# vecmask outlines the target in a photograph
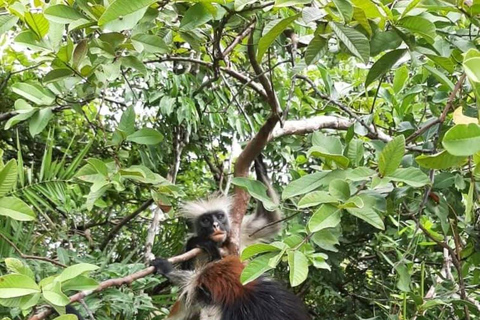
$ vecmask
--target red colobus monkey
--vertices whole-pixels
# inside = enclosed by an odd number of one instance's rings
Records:
[[[186,251],[196,248],[201,248],[204,252],[199,256],[189,261],[182,263],[182,270],[198,270],[204,267],[207,263],[221,259],[220,248],[228,244],[228,235],[230,231],[230,211],[232,203],[231,198],[225,197],[215,197],[210,199],[191,202],[185,204],[182,209],[183,216],[187,218],[193,226],[193,236],[188,239],[186,246]],[[280,220],[282,215],[279,210],[267,211],[259,200],[255,213],[245,217],[242,223],[241,238],[241,250],[249,245],[262,241],[269,240],[279,233],[282,227],[280,223],[272,224],[270,223]],[[201,309],[199,304],[188,303],[186,294],[182,294],[179,299],[174,305],[170,313],[169,320],[194,320],[198,319]],[[260,155],[255,161],[255,168],[257,179],[267,186],[268,195],[271,197],[274,203],[279,204],[278,197],[272,186],[267,174],[263,160]]]
[[[262,277],[245,285],[240,283],[240,276],[244,266],[238,257],[231,256],[208,264],[199,271],[175,270],[169,261],[162,259],[157,259],[152,262],[157,272],[166,276],[169,280],[183,288],[182,295],[186,302],[186,306],[200,311],[200,320],[309,320],[310,317],[305,307],[300,299],[292,293],[286,290],[276,282],[270,279]]]

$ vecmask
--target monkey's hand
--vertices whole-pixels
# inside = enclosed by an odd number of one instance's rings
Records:
[[[154,267],[155,269],[155,273],[159,274],[166,275],[173,271],[173,267],[171,263],[167,260],[162,258],[156,258],[150,262],[150,265]]]

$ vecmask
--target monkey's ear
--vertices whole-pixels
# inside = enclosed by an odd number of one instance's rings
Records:
[[[155,269],[155,273],[166,275],[171,272],[173,271],[173,266],[168,260],[161,258],[156,258],[150,262],[150,265],[154,267]]]

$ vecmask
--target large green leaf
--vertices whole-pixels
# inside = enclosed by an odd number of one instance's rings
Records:
[[[42,294],[44,299],[48,301],[50,303],[56,306],[62,306],[62,307],[67,305],[70,303],[70,299],[62,292],[61,287],[61,283],[59,282],[55,282],[51,285],[47,286],[47,288],[43,287],[42,290]]]
[[[181,31],[189,31],[193,30],[211,20],[213,17],[211,13],[204,4],[200,2],[201,3],[197,3],[188,9],[183,18],[180,24]]]
[[[262,58],[270,46],[281,33],[293,22],[301,15],[299,14],[286,18],[280,21],[273,27],[263,36],[259,39],[256,59],[260,62]]]
[[[247,190],[250,195],[256,199],[261,201],[264,206],[268,211],[272,211],[276,209],[277,205],[271,200],[267,193],[267,187],[260,181],[247,178],[240,177],[236,177],[232,179],[232,184],[238,186]]]
[[[435,68],[428,65],[424,65],[424,68],[428,70],[438,81],[449,88],[449,90],[453,91],[455,86],[451,80],[443,73]]]
[[[98,287],[99,283],[95,280],[81,275],[66,281],[62,283],[62,290],[66,291],[73,290],[77,291],[90,290],[94,290]]]
[[[393,181],[402,182],[416,188],[422,187],[430,183],[430,180],[428,176],[418,168],[411,167],[407,168],[400,168],[391,174],[386,177]]]
[[[0,15],[0,35],[1,35],[12,28],[14,26],[15,26],[18,21],[18,17],[12,15],[6,14],[4,15]]]
[[[298,208],[305,208],[320,205],[318,204],[329,203],[336,203],[338,202],[336,198],[335,198],[325,191],[315,191],[308,194],[307,194],[303,197],[301,199],[297,204]]]
[[[118,126],[118,129],[122,131],[126,134],[129,135],[135,132],[135,120],[136,116],[135,114],[134,107],[130,106],[123,112]]]
[[[339,232],[335,232],[334,229],[324,229],[320,231],[315,233],[312,237],[312,241],[317,245],[323,249],[326,250],[334,252],[338,252],[338,249],[334,246],[339,244],[339,239],[338,239],[340,235]]]
[[[17,164],[15,159],[12,159],[1,169],[0,174],[0,197],[2,197],[6,194],[13,189],[16,184],[17,178]]]
[[[156,130],[154,129],[148,128],[144,128],[139,130],[128,136],[127,137],[126,141],[131,141],[139,144],[150,145],[154,145],[159,143],[163,141],[163,135]]]
[[[374,209],[370,207],[365,207],[361,208],[346,208],[347,211],[351,214],[363,220],[378,229],[384,230],[385,226],[382,219],[379,215],[380,214],[376,213]]]
[[[49,23],[48,21],[42,13],[35,13],[27,12],[24,17],[25,21],[31,30],[37,35],[39,39],[41,39],[48,33],[49,29]]]
[[[348,0],[333,0],[333,2],[337,8],[341,15],[344,21],[348,23],[350,21],[351,21],[353,16],[354,10],[352,3]]]
[[[308,4],[312,2],[311,0],[275,0],[275,7],[285,7],[296,6],[304,4]]]
[[[397,63],[397,61],[401,59],[407,51],[406,49],[400,49],[394,50],[389,52],[384,55],[377,61],[374,64],[369,71],[367,75],[365,83],[365,87],[368,87],[372,83],[384,75],[391,70],[393,66]]]
[[[431,155],[421,155],[415,158],[416,162],[421,166],[425,168],[432,169],[448,169],[448,168],[461,166],[462,164],[466,162],[467,158],[464,156],[456,156],[452,155],[445,150],[437,154]]]
[[[267,253],[256,258],[249,262],[243,271],[240,278],[242,284],[246,284],[256,279],[261,276],[267,271],[273,269],[269,264],[270,259],[276,256],[276,253]]]
[[[4,299],[24,296],[40,292],[39,286],[29,277],[25,275],[19,274],[8,274],[10,275],[0,276],[0,298]]]
[[[134,0],[136,1],[128,0],[116,0],[109,5],[98,21],[98,24],[101,26],[109,22],[125,16],[148,7],[158,1],[155,0]]]
[[[455,126],[448,130],[443,139],[442,143],[445,149],[451,154],[455,156],[469,156],[474,154],[480,151],[480,125],[476,124],[460,124]]]
[[[288,262],[290,270],[290,274],[289,277],[291,286],[294,287],[299,285],[305,281],[308,276],[308,270],[309,272],[308,264],[308,260],[306,256],[301,252],[297,250],[288,252]]]
[[[49,7],[45,9],[45,16],[51,21],[57,23],[63,24],[67,24],[75,21],[81,19],[86,19],[83,15],[73,7],[61,4],[57,4],[59,5],[54,5]]]
[[[162,38],[158,37],[160,36],[145,34],[137,34],[131,38],[133,44],[138,46],[139,44],[143,50],[136,50],[142,52],[140,51],[144,50],[149,53],[159,53],[164,54],[169,52],[168,47]]]
[[[312,64],[316,62],[323,56],[327,49],[327,40],[320,35],[316,35],[311,41],[308,46],[305,52],[305,63],[308,65]]]
[[[340,222],[341,218],[341,210],[334,206],[329,204],[324,204],[313,214],[308,223],[308,229],[312,232],[316,232],[328,228],[333,228],[337,226]]]
[[[388,143],[382,151],[379,157],[378,167],[381,175],[384,176],[388,175],[394,172],[399,166],[401,162],[405,152],[405,139],[403,135],[398,136]]]
[[[35,220],[36,216],[32,209],[24,202],[18,198],[12,197],[4,197],[0,199],[0,215],[9,217],[15,220],[22,221],[30,221]]]
[[[242,251],[241,255],[241,259],[244,260],[248,259],[256,255],[265,253],[270,252],[274,252],[282,250],[278,247],[268,244],[259,243],[249,246]]]
[[[349,163],[349,159],[341,154],[336,154],[328,153],[328,151],[324,148],[320,146],[313,146],[309,149],[308,154],[309,158],[311,156],[323,158],[330,160],[331,160],[336,163],[336,164],[342,168],[347,168]]]
[[[295,196],[307,193],[316,189],[324,183],[322,180],[329,172],[318,172],[308,175],[304,176],[300,178],[289,183],[284,189],[282,195],[282,199],[288,199]]]
[[[420,16],[408,16],[403,18],[398,21],[398,26],[405,28],[412,32],[421,36],[426,40],[432,44],[436,35],[436,28],[434,23],[427,19]]]
[[[91,272],[100,268],[95,265],[84,263],[80,263],[82,264],[77,264],[69,267],[63,270],[61,274],[55,279],[59,281],[59,282],[63,282],[74,278],[83,274],[87,272]]]
[[[49,83],[58,81],[71,76],[73,75],[73,71],[70,69],[64,68],[60,68],[58,69],[54,69],[47,73],[43,79],[43,83],[47,84]]]
[[[53,115],[52,110],[51,108],[42,108],[31,117],[29,121],[29,131],[32,136],[33,137],[43,131],[48,124]]]
[[[47,89],[43,87],[36,83],[28,82],[17,82],[12,85],[12,91],[29,100],[38,105],[51,105],[55,100],[55,95]]]
[[[334,22],[330,22],[329,25],[342,43],[343,43],[352,54],[359,58],[366,64],[369,60],[370,54],[370,45],[368,40],[366,36],[361,33],[353,28]]]

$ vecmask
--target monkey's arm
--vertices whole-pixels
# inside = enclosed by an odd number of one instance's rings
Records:
[[[193,276],[194,272],[186,270],[179,270],[175,269],[171,263],[167,260],[162,258],[157,258],[152,260],[150,264],[151,266],[155,267],[155,273],[162,274],[175,285],[182,286],[186,285],[190,281]]]
[[[196,236],[191,238],[187,241],[186,248],[186,252],[191,250],[195,248],[200,248],[206,252],[209,258],[209,261],[213,261],[221,259],[220,250],[217,243],[210,239],[204,239],[206,238]],[[182,262],[181,268],[184,270],[194,270],[194,259]]]

